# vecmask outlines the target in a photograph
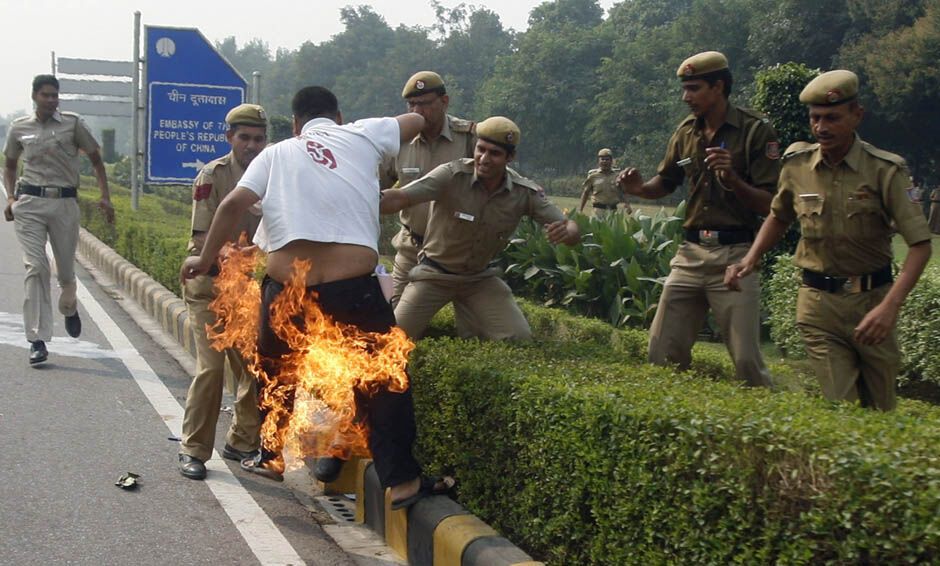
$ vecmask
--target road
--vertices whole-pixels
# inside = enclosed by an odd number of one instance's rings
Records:
[[[242,472],[236,464],[218,456],[230,418],[225,412],[220,417],[215,458],[208,462],[209,476],[205,482],[184,479],[177,470],[178,436],[190,374],[119,305],[124,299],[117,290],[98,284],[84,268],[77,266],[83,332],[78,340],[66,336],[61,315],[57,314],[48,363],[30,368],[22,322],[23,266],[12,223],[0,223],[0,289],[0,378],[3,393],[0,397],[0,555],[2,564],[285,564],[340,565],[385,563],[354,558],[336,544],[319,523],[330,523],[328,516],[297,494],[312,483],[305,470],[293,473],[283,485]],[[114,484],[125,471],[141,475],[140,487],[124,491]],[[58,295],[53,281],[53,306]]]

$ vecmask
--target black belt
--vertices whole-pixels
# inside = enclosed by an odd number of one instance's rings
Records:
[[[413,244],[417,247],[422,247],[424,240],[423,236],[413,231],[409,226],[402,224],[402,227],[408,232]]]
[[[30,185],[20,183],[16,192],[21,195],[27,195],[48,198],[77,198],[77,189],[74,187],[49,187]]]
[[[865,292],[880,287],[893,281],[892,267],[889,265],[867,275],[844,277],[834,277],[806,269],[803,269],[802,282],[808,286],[824,291],[832,293],[843,291],[851,293]]]
[[[685,236],[686,241],[698,244],[707,245],[729,245],[752,242],[755,238],[752,230],[745,229],[731,230],[711,230],[705,229],[699,230],[685,229]]]
[[[431,259],[426,257],[422,257],[419,262],[420,264],[424,265],[429,266],[446,274],[458,275],[448,270],[442,266],[437,262]]]
[[[617,208],[617,204],[613,204],[611,205],[596,203],[592,203],[593,208],[610,210],[614,210]]]

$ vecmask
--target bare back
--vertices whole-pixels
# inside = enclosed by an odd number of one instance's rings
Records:
[[[372,273],[377,265],[378,255],[368,247],[352,244],[330,243],[305,240],[294,240],[268,255],[266,271],[268,276],[281,283],[287,283],[293,274],[293,264],[295,259],[307,260],[311,261],[311,267],[306,276],[306,286],[314,285],[361,276]]]

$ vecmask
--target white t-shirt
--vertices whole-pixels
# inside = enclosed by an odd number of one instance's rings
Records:
[[[395,118],[375,118],[361,120],[341,126],[326,118],[317,118],[305,124],[300,135],[265,148],[250,164],[237,184],[254,192],[260,197],[263,213],[261,222],[253,241],[265,252],[275,251],[292,241],[300,239],[311,241],[362,245],[378,252],[380,191],[377,173],[379,165],[385,157],[398,155],[401,131]]]

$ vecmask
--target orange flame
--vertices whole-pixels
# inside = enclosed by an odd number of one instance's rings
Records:
[[[336,322],[319,308],[315,294],[305,291],[305,277],[311,265],[309,261],[295,260],[293,277],[270,306],[270,323],[275,334],[289,345],[291,353],[277,360],[277,375],[267,375],[257,350],[261,296],[260,285],[253,275],[260,263],[260,253],[226,250],[221,271],[215,282],[217,296],[210,306],[217,316],[217,323],[207,331],[215,349],[234,348],[241,353],[258,384],[259,407],[266,413],[261,432],[262,446],[279,454],[284,448],[299,462],[302,457],[369,455],[367,423],[356,415],[356,394],[369,396],[384,388],[399,393],[409,388],[406,368],[408,357],[414,345],[400,328],[394,327],[387,334],[366,332],[350,325]],[[282,459],[268,465],[282,472],[284,464]]]

